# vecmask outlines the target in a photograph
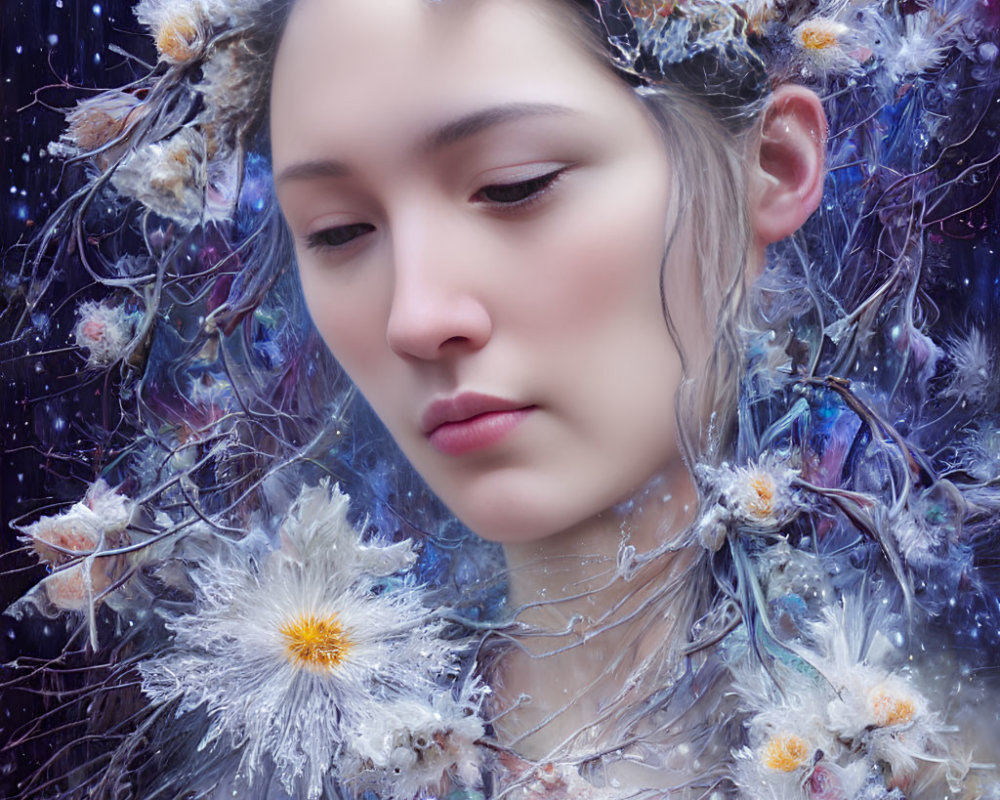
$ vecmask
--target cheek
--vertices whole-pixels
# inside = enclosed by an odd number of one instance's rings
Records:
[[[388,306],[385,288],[378,284],[376,272],[358,270],[353,275],[344,270],[327,270],[303,260],[309,258],[308,254],[297,254],[300,266],[299,276],[304,298],[314,323],[329,350],[356,384],[367,394],[366,386],[379,371],[374,368],[387,351],[385,324]]]
[[[560,225],[532,251],[533,275],[527,277],[532,290],[521,290],[520,320],[540,327],[539,334],[565,341],[567,353],[578,352],[596,365],[610,358],[627,359],[627,351],[655,345],[669,339],[660,304],[660,266],[665,247],[667,204],[664,190],[637,197],[633,194],[630,202],[615,202],[629,193],[601,194],[562,219]]]

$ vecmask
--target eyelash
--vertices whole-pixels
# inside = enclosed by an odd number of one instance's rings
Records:
[[[345,247],[358,238],[375,230],[375,226],[368,223],[355,223],[353,224],[334,227],[318,231],[307,236],[307,244],[309,248],[321,250],[333,250]]]
[[[547,173],[512,183],[493,184],[482,188],[473,195],[473,200],[490,204],[501,210],[510,211],[526,207],[539,200],[554,184],[561,176],[566,168],[561,167]]]
[[[567,168],[561,167],[547,173],[516,182],[493,184],[482,188],[473,195],[473,200],[491,205],[502,211],[512,211],[525,208],[538,201],[555,183]],[[355,223],[321,230],[307,236],[307,246],[312,249],[323,250],[337,250],[345,247],[360,237],[375,230],[375,226],[369,223]]]

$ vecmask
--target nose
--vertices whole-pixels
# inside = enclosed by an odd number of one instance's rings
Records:
[[[493,322],[485,303],[482,286],[477,286],[470,259],[470,252],[482,257],[474,244],[448,232],[446,228],[425,216],[416,224],[397,228],[393,237],[393,295],[387,325],[387,343],[394,353],[406,359],[437,360],[465,352],[473,352],[483,347],[492,336]]]

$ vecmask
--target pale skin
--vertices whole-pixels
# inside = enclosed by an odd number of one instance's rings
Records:
[[[511,604],[527,606],[519,621],[556,634],[528,637],[503,665],[498,703],[514,709],[521,694],[533,700],[505,716],[500,732],[520,753],[538,758],[564,747],[617,689],[605,677],[608,662],[629,652],[617,666],[626,671],[687,628],[684,611],[622,624],[656,589],[685,574],[699,554],[685,549],[665,553],[628,582],[611,578],[623,530],[641,553],[669,541],[690,521],[697,499],[678,448],[673,409],[682,366],[659,304],[659,278],[667,234],[677,219],[675,174],[655,125],[630,88],[601,63],[553,7],[537,0],[481,0],[473,2],[298,0],[283,38],[274,72],[271,125],[276,191],[295,243],[304,294],[321,335],[429,485],[472,530],[503,545],[511,569]],[[766,246],[796,230],[818,204],[822,186],[824,115],[815,94],[791,86],[775,92],[751,152],[748,181],[755,269]],[[681,229],[664,270],[678,274],[679,308],[700,307],[689,272],[691,237]],[[711,326],[694,311],[684,328],[702,342]],[[574,618],[571,649],[562,632]],[[620,504],[632,499],[633,511],[624,518]]]

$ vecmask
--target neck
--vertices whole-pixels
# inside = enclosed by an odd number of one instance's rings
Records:
[[[496,728],[504,741],[526,757],[541,758],[583,752],[607,744],[613,711],[641,697],[643,681],[663,684],[690,627],[694,604],[690,574],[699,561],[700,548],[681,546],[679,533],[687,528],[694,513],[694,490],[686,471],[677,480],[657,479],[628,501],[562,533],[537,542],[507,546],[511,606],[517,609],[511,650],[500,663],[498,697],[501,715]]]

